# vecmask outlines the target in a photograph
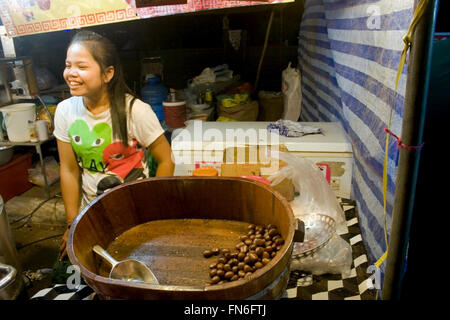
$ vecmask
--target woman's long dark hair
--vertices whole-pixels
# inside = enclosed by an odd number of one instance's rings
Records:
[[[113,137],[117,138],[123,142],[124,146],[128,146],[127,119],[125,97],[127,93],[135,96],[131,89],[126,85],[122,68],[118,54],[115,46],[110,40],[103,36],[91,31],[84,30],[77,33],[72,39],[68,47],[77,42],[82,42],[85,47],[100,66],[101,73],[110,66],[114,67],[114,75],[107,85],[107,92],[110,104],[110,112],[111,116]],[[132,103],[135,102],[133,98]]]

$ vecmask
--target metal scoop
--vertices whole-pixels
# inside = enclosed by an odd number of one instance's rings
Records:
[[[112,279],[114,279],[137,282],[142,282],[152,284],[159,284],[158,280],[149,268],[143,263],[139,261],[131,259],[122,261],[118,261],[113,258],[108,252],[98,245],[93,246],[93,251],[95,252],[111,264],[112,266],[109,277]]]

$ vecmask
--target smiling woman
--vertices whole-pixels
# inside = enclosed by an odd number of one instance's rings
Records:
[[[96,197],[121,183],[149,177],[148,160],[145,152],[146,147],[158,164],[156,176],[172,176],[174,167],[171,158],[171,149],[165,137],[164,132],[155,114],[149,105],[136,98],[125,83],[121,66],[115,47],[109,40],[102,36],[90,31],[81,31],[75,35],[68,47],[63,76],[70,89],[72,97],[60,103],[55,114],[55,129],[54,134],[57,140],[60,163],[61,189],[65,207],[68,228],[79,212],[80,188],[82,192],[82,206],[90,202]],[[61,258],[65,257],[65,243],[68,232],[65,233],[61,247]],[[81,174],[81,186],[79,177]]]

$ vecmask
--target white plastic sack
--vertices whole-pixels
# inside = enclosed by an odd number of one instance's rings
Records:
[[[268,178],[272,185],[276,185],[286,178],[290,178],[296,190],[301,194],[293,200],[301,210],[299,215],[322,214],[333,218],[336,223],[337,233],[342,234],[348,232],[344,214],[335,194],[329,185],[323,174],[316,164],[308,159],[300,156],[284,152],[278,152],[278,154],[271,155],[280,159],[288,164]]]
[[[342,274],[342,276],[348,277],[351,271],[352,257],[351,245],[335,233],[326,245],[311,255],[297,259],[293,259],[291,262],[291,270],[299,270],[309,272],[315,275],[320,275],[328,273],[333,274]]]
[[[301,105],[302,99],[300,70],[291,67],[291,61],[288,66],[282,73],[282,90],[283,94],[284,110],[282,115],[282,119],[287,120],[298,121],[301,113]]]
[[[319,275],[327,273],[349,275],[351,270],[352,258],[351,245],[338,235],[343,234],[348,232],[344,213],[338,202],[335,194],[320,170],[315,163],[300,156],[282,152],[271,155],[287,163],[288,164],[267,179],[275,186],[286,178],[290,178],[295,188],[299,193],[290,204],[293,210],[295,217],[302,220],[302,216],[318,214],[326,215],[334,219],[336,223],[336,229],[327,243],[311,255],[299,258],[294,258],[291,263],[291,269],[311,272],[312,274]]]

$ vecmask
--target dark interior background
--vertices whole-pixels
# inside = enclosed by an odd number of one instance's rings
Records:
[[[182,89],[186,87],[187,80],[199,75],[205,68],[227,63],[234,74],[239,74],[242,80],[254,84],[258,65],[262,52],[271,10],[275,10],[268,42],[257,89],[281,91],[281,73],[287,66],[290,61],[296,67],[297,59],[298,35],[303,8],[303,0],[297,0],[292,3],[207,11],[138,20],[92,27],[88,28],[104,35],[115,43],[121,57],[128,85],[138,94],[141,87],[141,60],[146,57],[161,56],[164,65],[163,82],[168,87]],[[62,74],[65,63],[65,55],[68,44],[76,29],[18,37],[14,39],[17,56],[31,56],[35,66],[48,68],[56,77],[63,84]],[[238,51],[232,48],[223,29],[223,21],[225,17],[229,20],[229,30],[245,30],[247,35]]]

